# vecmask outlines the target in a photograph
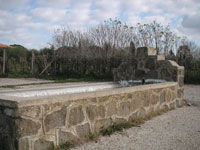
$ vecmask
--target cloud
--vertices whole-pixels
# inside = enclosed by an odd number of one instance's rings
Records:
[[[37,0],[36,3],[39,7],[44,7],[59,8],[66,8],[70,6],[70,4],[71,0]]]
[[[0,0],[0,10],[4,10],[13,9],[13,8],[16,9],[24,9],[25,5],[26,7],[30,1],[31,0]]]
[[[110,18],[112,18],[119,17],[120,13],[120,1],[116,0],[99,0],[101,1],[96,1],[94,4],[95,9],[93,11],[93,18],[97,20],[106,20]]]
[[[82,27],[87,24],[88,21],[89,23],[90,17],[90,11],[91,11],[90,9],[91,5],[90,1],[85,1],[87,2],[82,2],[78,3],[71,8],[73,9],[68,10],[65,20],[63,22],[72,27],[77,28],[75,27],[79,27],[83,26]]]
[[[38,35],[31,33],[26,29],[24,28],[17,28],[17,29],[10,31],[6,30],[8,31],[4,31],[0,30],[0,35],[1,33],[0,40],[1,41],[9,41],[7,42],[12,41],[9,43],[13,44],[16,43],[21,44],[25,46],[28,46],[29,48],[32,47],[36,47],[32,44],[34,44],[34,39],[38,38]],[[27,43],[32,43],[31,45]]]
[[[64,19],[67,11],[66,9],[60,9],[48,7],[39,7],[41,8],[36,8],[32,10],[31,10],[30,14],[31,12],[31,16],[35,19],[33,20],[38,20],[42,19],[42,21],[53,22],[58,22],[63,20],[63,17]]]
[[[40,38],[40,36],[41,36],[39,32],[32,32],[35,30],[40,30],[42,26],[44,27],[42,23],[34,23],[32,17],[24,13],[20,12],[15,14],[9,11],[4,10],[0,10],[0,43],[11,44],[15,44],[13,43],[20,44],[21,44],[29,48],[37,47],[37,48],[39,47],[35,45],[39,45],[39,41],[36,40]]]
[[[91,2],[87,0],[82,0],[84,1],[76,1],[76,3],[71,2],[71,4],[68,0],[67,4],[70,3],[70,8],[66,8],[62,7],[59,8],[55,7],[50,7],[56,1],[48,1],[46,4],[46,5],[42,3],[44,7],[39,7],[35,8],[30,11],[31,15],[34,19],[35,20],[39,20],[43,22],[47,22],[52,24],[52,26],[61,25],[68,25],[73,27],[77,27],[83,25],[87,20],[88,22],[90,18],[89,13],[90,15],[90,10]],[[65,1],[59,0],[57,5],[64,4]],[[48,7],[46,7],[47,5]]]
[[[200,14],[198,14],[196,15],[188,16],[183,18],[182,23],[183,27],[186,28],[196,30],[200,32]]]
[[[128,24],[133,25],[137,25],[135,24],[140,23],[145,24],[150,23],[154,21],[158,21],[157,22],[162,24],[163,25],[167,25],[171,23],[171,20],[173,17],[167,14],[165,15],[159,16],[161,15],[156,15],[141,17],[135,14],[131,15],[133,14],[129,15],[127,22]]]
[[[190,15],[184,16],[181,20],[180,24],[178,28],[179,31],[186,36],[191,40],[196,42],[198,46],[199,45],[200,47],[200,15],[198,14],[193,14],[195,15]]]
[[[189,36],[191,40],[195,40],[200,44],[200,15],[197,13],[200,12],[200,0],[167,0],[163,1],[157,0],[130,0],[126,1],[122,0],[0,0],[0,43],[4,42],[7,44],[12,44],[17,42],[26,45],[30,48],[43,46],[48,42],[55,28],[65,25],[75,29],[82,29],[89,26],[90,27],[110,18],[118,18],[126,22],[131,25],[133,25],[138,22],[145,23],[149,23],[154,20],[163,24],[171,23],[174,31],[175,29],[180,34]]]

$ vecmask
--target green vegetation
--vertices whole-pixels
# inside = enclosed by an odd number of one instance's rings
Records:
[[[118,20],[114,20],[110,19],[102,23],[83,32],[70,29],[64,27],[57,30],[53,36],[52,46],[49,48],[44,48],[39,51],[32,49],[30,50],[20,45],[10,45],[14,48],[0,48],[0,77],[32,77],[50,79],[56,80],[56,82],[68,82],[91,81],[111,81],[113,77],[112,73],[113,69],[118,67],[123,61],[130,57],[131,54],[135,53],[137,47],[146,46],[154,46],[158,54],[163,54],[169,59],[175,60],[181,65],[185,66],[185,83],[200,84],[200,49],[196,44],[191,42],[185,37],[180,37],[170,29],[169,25],[165,26],[154,21],[148,24],[141,24],[139,23],[133,27],[125,24]],[[5,72],[3,75],[3,50],[6,49],[6,59]]]
[[[114,124],[110,126],[107,128],[101,130],[100,132],[103,136],[108,135],[109,135],[109,136],[115,132],[119,131],[117,132],[119,132],[123,130],[123,129],[127,129],[133,127],[133,124],[126,123],[123,123],[119,124]]]
[[[56,147],[53,146],[49,149],[52,150],[68,150],[74,147],[75,145],[73,141],[69,142],[67,142],[63,144]]]
[[[16,88],[16,86],[14,85],[8,85],[4,86],[0,86],[0,88]]]
[[[88,137],[90,141],[91,140],[92,141],[96,141],[98,138],[100,134],[98,133],[89,133]]]
[[[185,83],[188,84],[200,84],[200,59],[192,59],[190,62],[190,64],[186,66],[185,64]]]

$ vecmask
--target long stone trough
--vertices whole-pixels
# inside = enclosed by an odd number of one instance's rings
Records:
[[[0,92],[0,150],[48,150],[50,147],[59,145],[77,138],[86,137],[91,133],[95,133],[115,123],[121,123],[130,122],[139,117],[144,117],[154,111],[158,111],[164,109],[169,109],[178,107],[183,104],[183,92],[184,68],[179,66],[174,61],[166,61],[167,68],[173,68],[173,81],[153,84],[125,87],[121,87],[113,83],[93,83],[82,86],[71,85],[67,87],[63,86],[43,89],[34,88],[30,89],[15,90],[5,90]],[[165,60],[161,60],[163,65]]]
[[[0,105],[0,143],[1,149],[12,150],[39,150],[44,148],[48,149],[52,145],[59,145],[76,138],[86,136],[90,133],[98,132],[103,126],[104,128],[114,123],[128,122],[137,118],[138,117],[143,117],[152,111],[156,111],[165,108],[169,109],[179,107],[182,103],[182,96],[179,91],[179,87],[177,82],[168,82],[164,83],[152,84],[132,87],[118,88],[112,88],[89,92],[64,94],[60,95],[36,97],[1,96]]]

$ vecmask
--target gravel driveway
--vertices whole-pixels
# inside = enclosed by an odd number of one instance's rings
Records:
[[[175,110],[168,112],[160,116],[154,118],[148,121],[140,127],[135,127],[125,130],[121,133],[116,133],[108,137],[101,137],[97,143],[93,142],[87,143],[79,147],[72,149],[75,150],[200,150],[200,86],[186,85],[185,88],[185,94],[184,98],[192,104],[192,106],[188,107],[179,108]]]

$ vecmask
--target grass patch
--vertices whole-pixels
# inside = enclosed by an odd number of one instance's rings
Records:
[[[16,85],[6,85],[4,86],[0,86],[0,88],[16,88]]]
[[[69,141],[65,143],[58,146],[53,146],[48,149],[51,150],[70,150],[71,148],[75,148],[73,147],[84,145],[82,144],[87,143],[91,141],[96,141],[96,143],[100,135],[99,133],[89,133],[89,135],[85,137],[77,138],[76,137],[73,141]]]
[[[89,133],[88,138],[90,141],[97,141],[98,138],[100,134],[98,133]]]
[[[34,85],[38,85],[47,84],[56,83],[54,82],[42,82],[40,83],[32,83],[22,84],[14,85],[10,85],[0,86],[0,88],[16,88],[20,86],[25,86]]]
[[[54,147],[54,146],[49,149],[51,150],[68,150],[74,147],[75,147],[75,143],[72,141],[68,141],[70,142],[67,142],[56,147]]]
[[[100,134],[104,136],[106,135],[110,135],[109,136],[115,132],[118,132],[116,131],[120,132],[124,129],[127,129],[133,127],[133,124],[126,123],[116,124],[114,122],[114,124],[108,127],[109,128],[102,129],[100,130]]]

